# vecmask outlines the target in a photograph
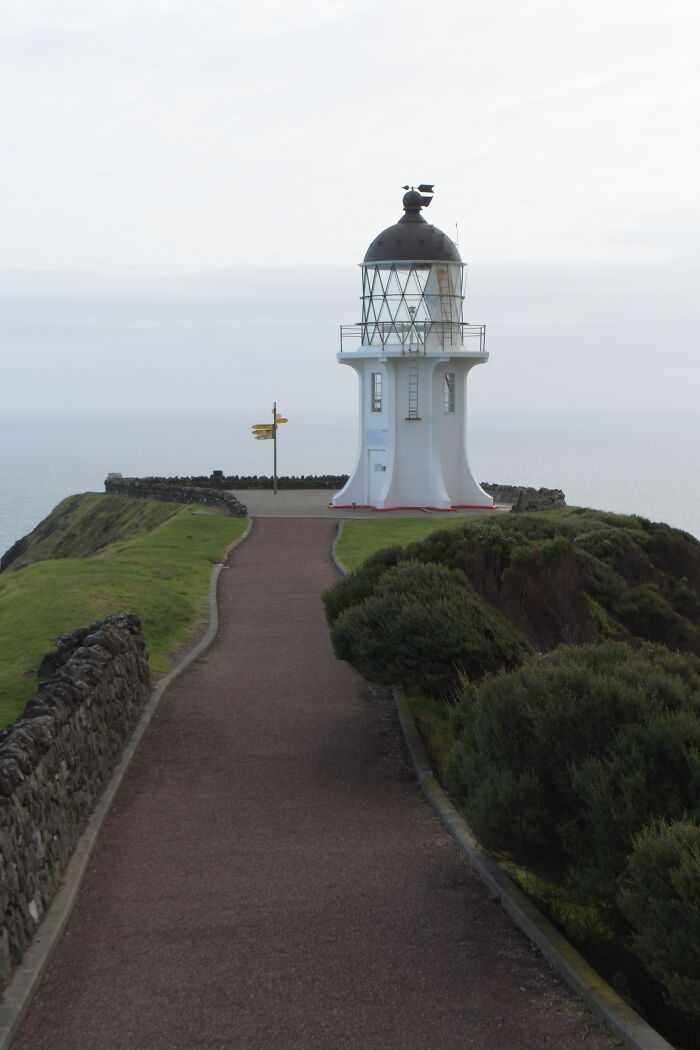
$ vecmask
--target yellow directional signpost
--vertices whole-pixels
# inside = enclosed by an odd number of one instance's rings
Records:
[[[277,491],[277,428],[279,424],[287,423],[288,419],[283,417],[277,413],[276,401],[273,405],[272,414],[273,423],[258,424],[252,425],[252,434],[258,440],[273,440],[273,471],[274,495]]]

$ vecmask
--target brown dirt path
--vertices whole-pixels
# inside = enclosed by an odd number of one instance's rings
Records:
[[[137,752],[100,837],[80,898],[13,1050],[269,1050],[318,1047],[324,1050],[457,1050],[601,1050],[612,1045],[477,882],[430,810],[405,767],[390,706],[331,653],[318,593],[337,577],[328,555],[336,524],[329,520],[259,519],[220,580],[221,629],[213,646],[171,687]]]

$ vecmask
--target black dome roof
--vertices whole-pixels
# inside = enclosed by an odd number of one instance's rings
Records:
[[[370,245],[364,257],[364,263],[403,261],[440,261],[462,263],[458,249],[451,239],[441,230],[427,222],[420,213],[421,208],[429,202],[430,198],[424,198],[414,189],[404,195],[403,202],[405,214],[397,223],[381,232]]]

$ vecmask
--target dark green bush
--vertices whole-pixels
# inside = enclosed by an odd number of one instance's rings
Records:
[[[673,608],[682,616],[698,622],[700,621],[700,596],[690,585],[687,577],[683,576],[676,581],[671,594],[670,601]]]
[[[659,592],[658,588],[652,584],[645,584],[632,588],[627,588],[614,604],[613,611],[615,616],[629,631],[633,635],[677,647],[688,641],[694,630],[689,622],[677,614]]]
[[[569,536],[557,534],[554,520],[536,519],[539,524],[526,535],[521,529],[502,527],[500,518],[498,524],[468,525],[460,529],[442,530],[407,548],[407,553],[416,560],[437,562],[463,571],[475,590],[537,648],[550,649],[561,643],[581,643],[595,640],[599,633],[597,621],[591,614],[588,599],[583,590],[583,572]]]
[[[700,654],[700,544],[692,537],[667,525],[652,523],[637,517],[581,509],[563,515],[541,516],[510,514],[435,532],[404,549],[394,548],[376,553],[346,581],[338,584],[323,596],[330,625],[343,610],[368,597],[384,569],[407,559],[461,570],[478,593],[538,650],[549,650],[560,644],[582,644],[611,637],[638,637]]]
[[[636,838],[629,858],[625,880],[618,897],[618,904],[634,931],[632,947],[645,966],[666,988],[670,1001],[679,1008],[696,1017],[700,1016],[700,828],[697,823],[684,821],[670,824],[659,822],[643,830]]]
[[[447,769],[448,786],[478,836],[488,847],[512,853],[524,860],[542,859],[567,868],[571,885],[607,897],[614,893],[634,836],[651,817],[675,816],[700,806],[700,772],[697,755],[700,744],[700,659],[658,647],[609,642],[587,647],[564,647],[530,661],[514,673],[495,676],[467,687],[453,720],[460,738]]]
[[[623,725],[605,754],[586,760],[573,774],[573,784],[580,806],[578,816],[562,834],[570,855],[578,858],[569,882],[581,892],[613,899],[635,835],[655,815],[670,820],[680,819],[690,813],[700,818],[700,701],[699,697],[694,710],[676,709],[673,700],[641,723]]]
[[[369,597],[340,613],[332,626],[331,637],[336,655],[349,662],[368,679],[384,683],[400,682],[413,685],[432,695],[442,694],[454,688],[460,672],[473,679],[490,671],[518,666],[529,648],[511,627],[475,593],[462,573],[431,564],[405,562],[383,572]]]
[[[436,563],[463,571],[476,590],[537,648],[548,650],[559,644],[583,644],[613,635],[622,638],[635,636],[700,653],[700,596],[694,584],[700,576],[700,544],[682,532],[635,517],[592,511],[583,511],[560,516],[544,517],[505,515],[487,522],[437,531],[406,549],[406,556],[418,561]],[[590,600],[598,604],[593,613]]]
[[[404,548],[397,545],[375,551],[355,570],[328,589],[322,596],[327,621],[330,627],[343,611],[362,601],[370,595],[382,574],[407,556]]]
[[[582,584],[587,594],[596,601],[609,613],[621,599],[625,592],[627,585],[620,575],[602,560],[582,549],[576,543],[575,548],[578,560],[582,567]],[[620,627],[621,632],[625,629]]]
[[[625,556],[628,551],[636,545],[636,536],[627,528],[605,526],[578,537],[576,542],[578,548],[609,564]]]

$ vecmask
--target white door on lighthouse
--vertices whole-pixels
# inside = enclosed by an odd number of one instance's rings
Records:
[[[386,452],[382,450],[368,450],[368,506],[375,506],[382,492],[386,478]]]

